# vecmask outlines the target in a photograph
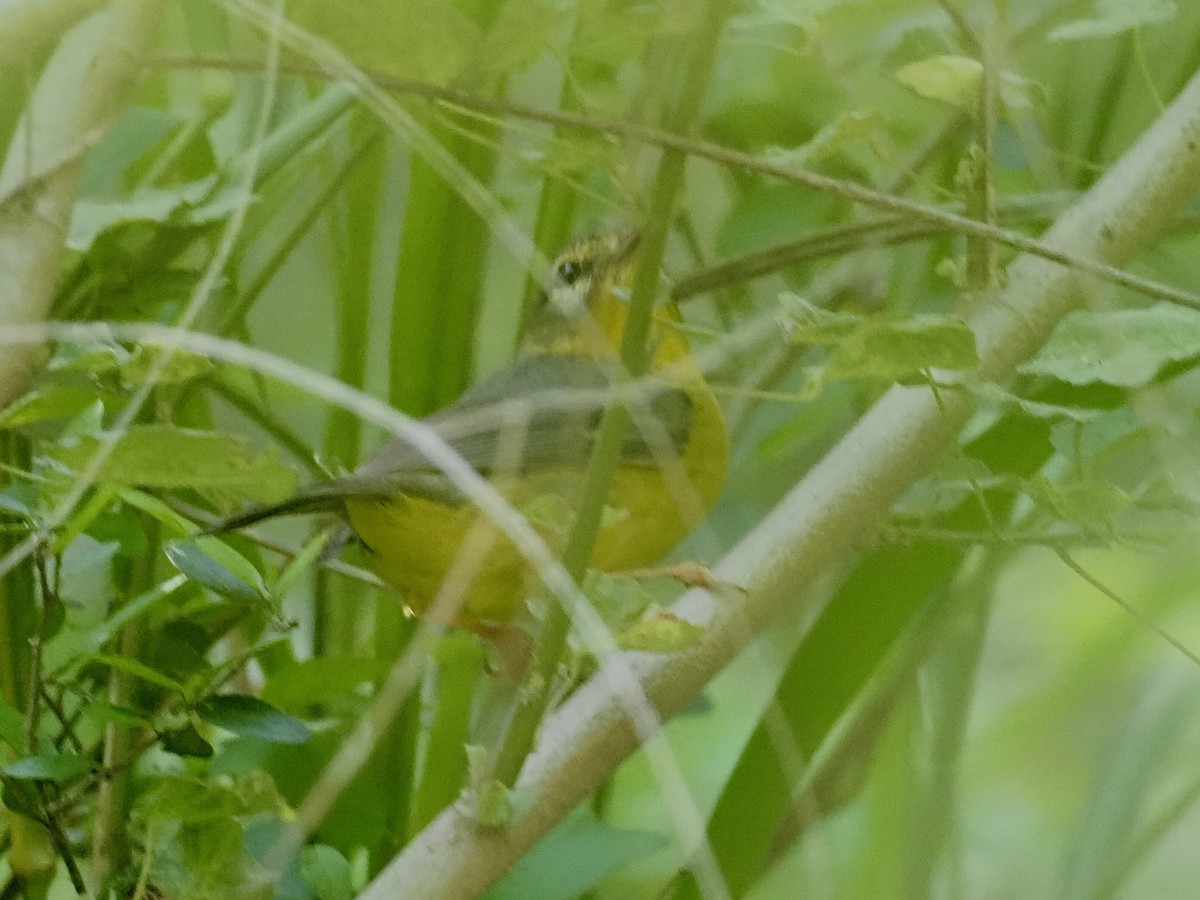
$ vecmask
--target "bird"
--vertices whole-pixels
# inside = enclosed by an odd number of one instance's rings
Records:
[[[610,229],[580,238],[560,252],[546,272],[525,337],[514,360],[469,388],[460,398],[424,421],[522,513],[553,549],[561,549],[570,525],[547,509],[569,512],[577,506],[586,468],[604,412],[613,403],[638,241],[637,232]],[[351,474],[312,484],[280,503],[252,508],[222,522],[211,531],[233,531],[275,516],[333,510],[343,514],[364,548],[370,568],[419,616],[428,611],[449,571],[465,564],[471,574],[452,621],[475,631],[504,626],[520,614],[538,587],[536,574],[511,541],[427,458],[397,437],[373,452]],[[624,438],[589,567],[606,572],[636,571],[661,560],[717,501],[729,466],[730,445],[725,416],[680,327],[679,310],[668,301],[656,307],[650,334],[650,364],[634,400],[640,409]],[[471,553],[461,550],[470,532],[477,536]]]

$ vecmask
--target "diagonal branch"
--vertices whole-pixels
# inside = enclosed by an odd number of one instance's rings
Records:
[[[633,667],[663,717],[676,713],[767,624],[783,615],[811,618],[819,615],[831,579],[848,564],[909,486],[934,465],[971,411],[967,398],[945,394],[937,401],[926,389],[893,387],[838,444],[722,562],[715,573],[720,580],[746,587],[746,595],[736,608],[719,607],[704,591],[689,591],[675,608],[684,617],[707,624],[706,636],[691,650],[672,655],[626,654],[621,662]],[[504,831],[483,831],[457,806],[444,812],[381,872],[361,896],[373,900],[403,895],[436,898],[475,896],[490,884],[638,747],[610,662],[546,722],[539,747],[526,766],[519,784],[533,799],[525,814]],[[1105,176],[1047,231],[1043,242],[1067,252],[1121,265],[1149,245],[1200,187],[1200,76],[1195,76],[1161,117]],[[1060,318],[1080,304],[1091,281],[1056,263],[1025,254],[1008,267],[1008,284],[974,319],[984,377],[1002,379],[1040,347]]]

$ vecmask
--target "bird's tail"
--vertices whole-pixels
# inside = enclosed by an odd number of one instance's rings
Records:
[[[215,534],[238,530],[265,520],[283,516],[300,515],[331,511],[341,511],[344,507],[343,496],[321,489],[323,485],[316,485],[311,488],[298,493],[281,502],[253,507],[217,522],[204,529],[205,534]]]

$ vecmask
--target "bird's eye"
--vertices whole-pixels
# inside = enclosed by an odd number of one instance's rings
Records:
[[[581,278],[588,274],[592,267],[588,261],[584,260],[569,260],[560,264],[557,270],[557,276],[565,285],[573,285]]]

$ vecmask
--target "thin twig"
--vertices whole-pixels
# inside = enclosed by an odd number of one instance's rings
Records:
[[[68,715],[61,702],[52,695],[44,683],[42,689],[42,698],[48,709],[53,713],[59,724],[59,733],[55,738],[55,749],[60,749],[63,744],[69,742],[76,753],[80,755],[84,755],[84,748],[75,729],[75,725],[78,720],[78,714]]]
[[[383,89],[476,109],[519,117],[564,128],[606,133],[709,160],[722,165],[751,171],[803,186],[884,211],[938,223],[945,228],[967,236],[988,240],[1084,272],[1147,296],[1200,310],[1200,295],[1133,274],[1119,267],[1048,245],[1037,239],[944,210],[932,205],[877,191],[859,184],[806,171],[779,166],[754,155],[635,122],[563,112],[537,109],[416,81],[370,73],[370,77]],[[262,61],[224,57],[153,57],[159,65],[175,67],[208,67],[262,71]],[[327,77],[321,67],[288,61],[280,64],[279,69],[292,74]]]
[[[66,868],[74,889],[81,896],[87,896],[87,886],[80,869],[75,859],[68,839],[56,816],[48,807],[43,804],[43,813],[37,820],[46,828],[54,848],[63,862]]]
[[[1066,551],[1060,547],[1053,549],[1057,556],[1070,568],[1092,586],[1114,602],[1137,621],[1160,637],[1200,668],[1200,657],[1177,639],[1114,591],[1103,584],[1076,562]]]
[[[34,555],[34,563],[38,576],[41,597],[38,612],[37,626],[30,642],[31,646],[28,697],[28,708],[26,712],[26,740],[28,753],[32,755],[38,753],[40,723],[41,701],[43,689],[42,680],[42,654],[48,622],[48,612],[54,596],[50,583],[47,570],[46,550],[44,544],[39,546]]]

